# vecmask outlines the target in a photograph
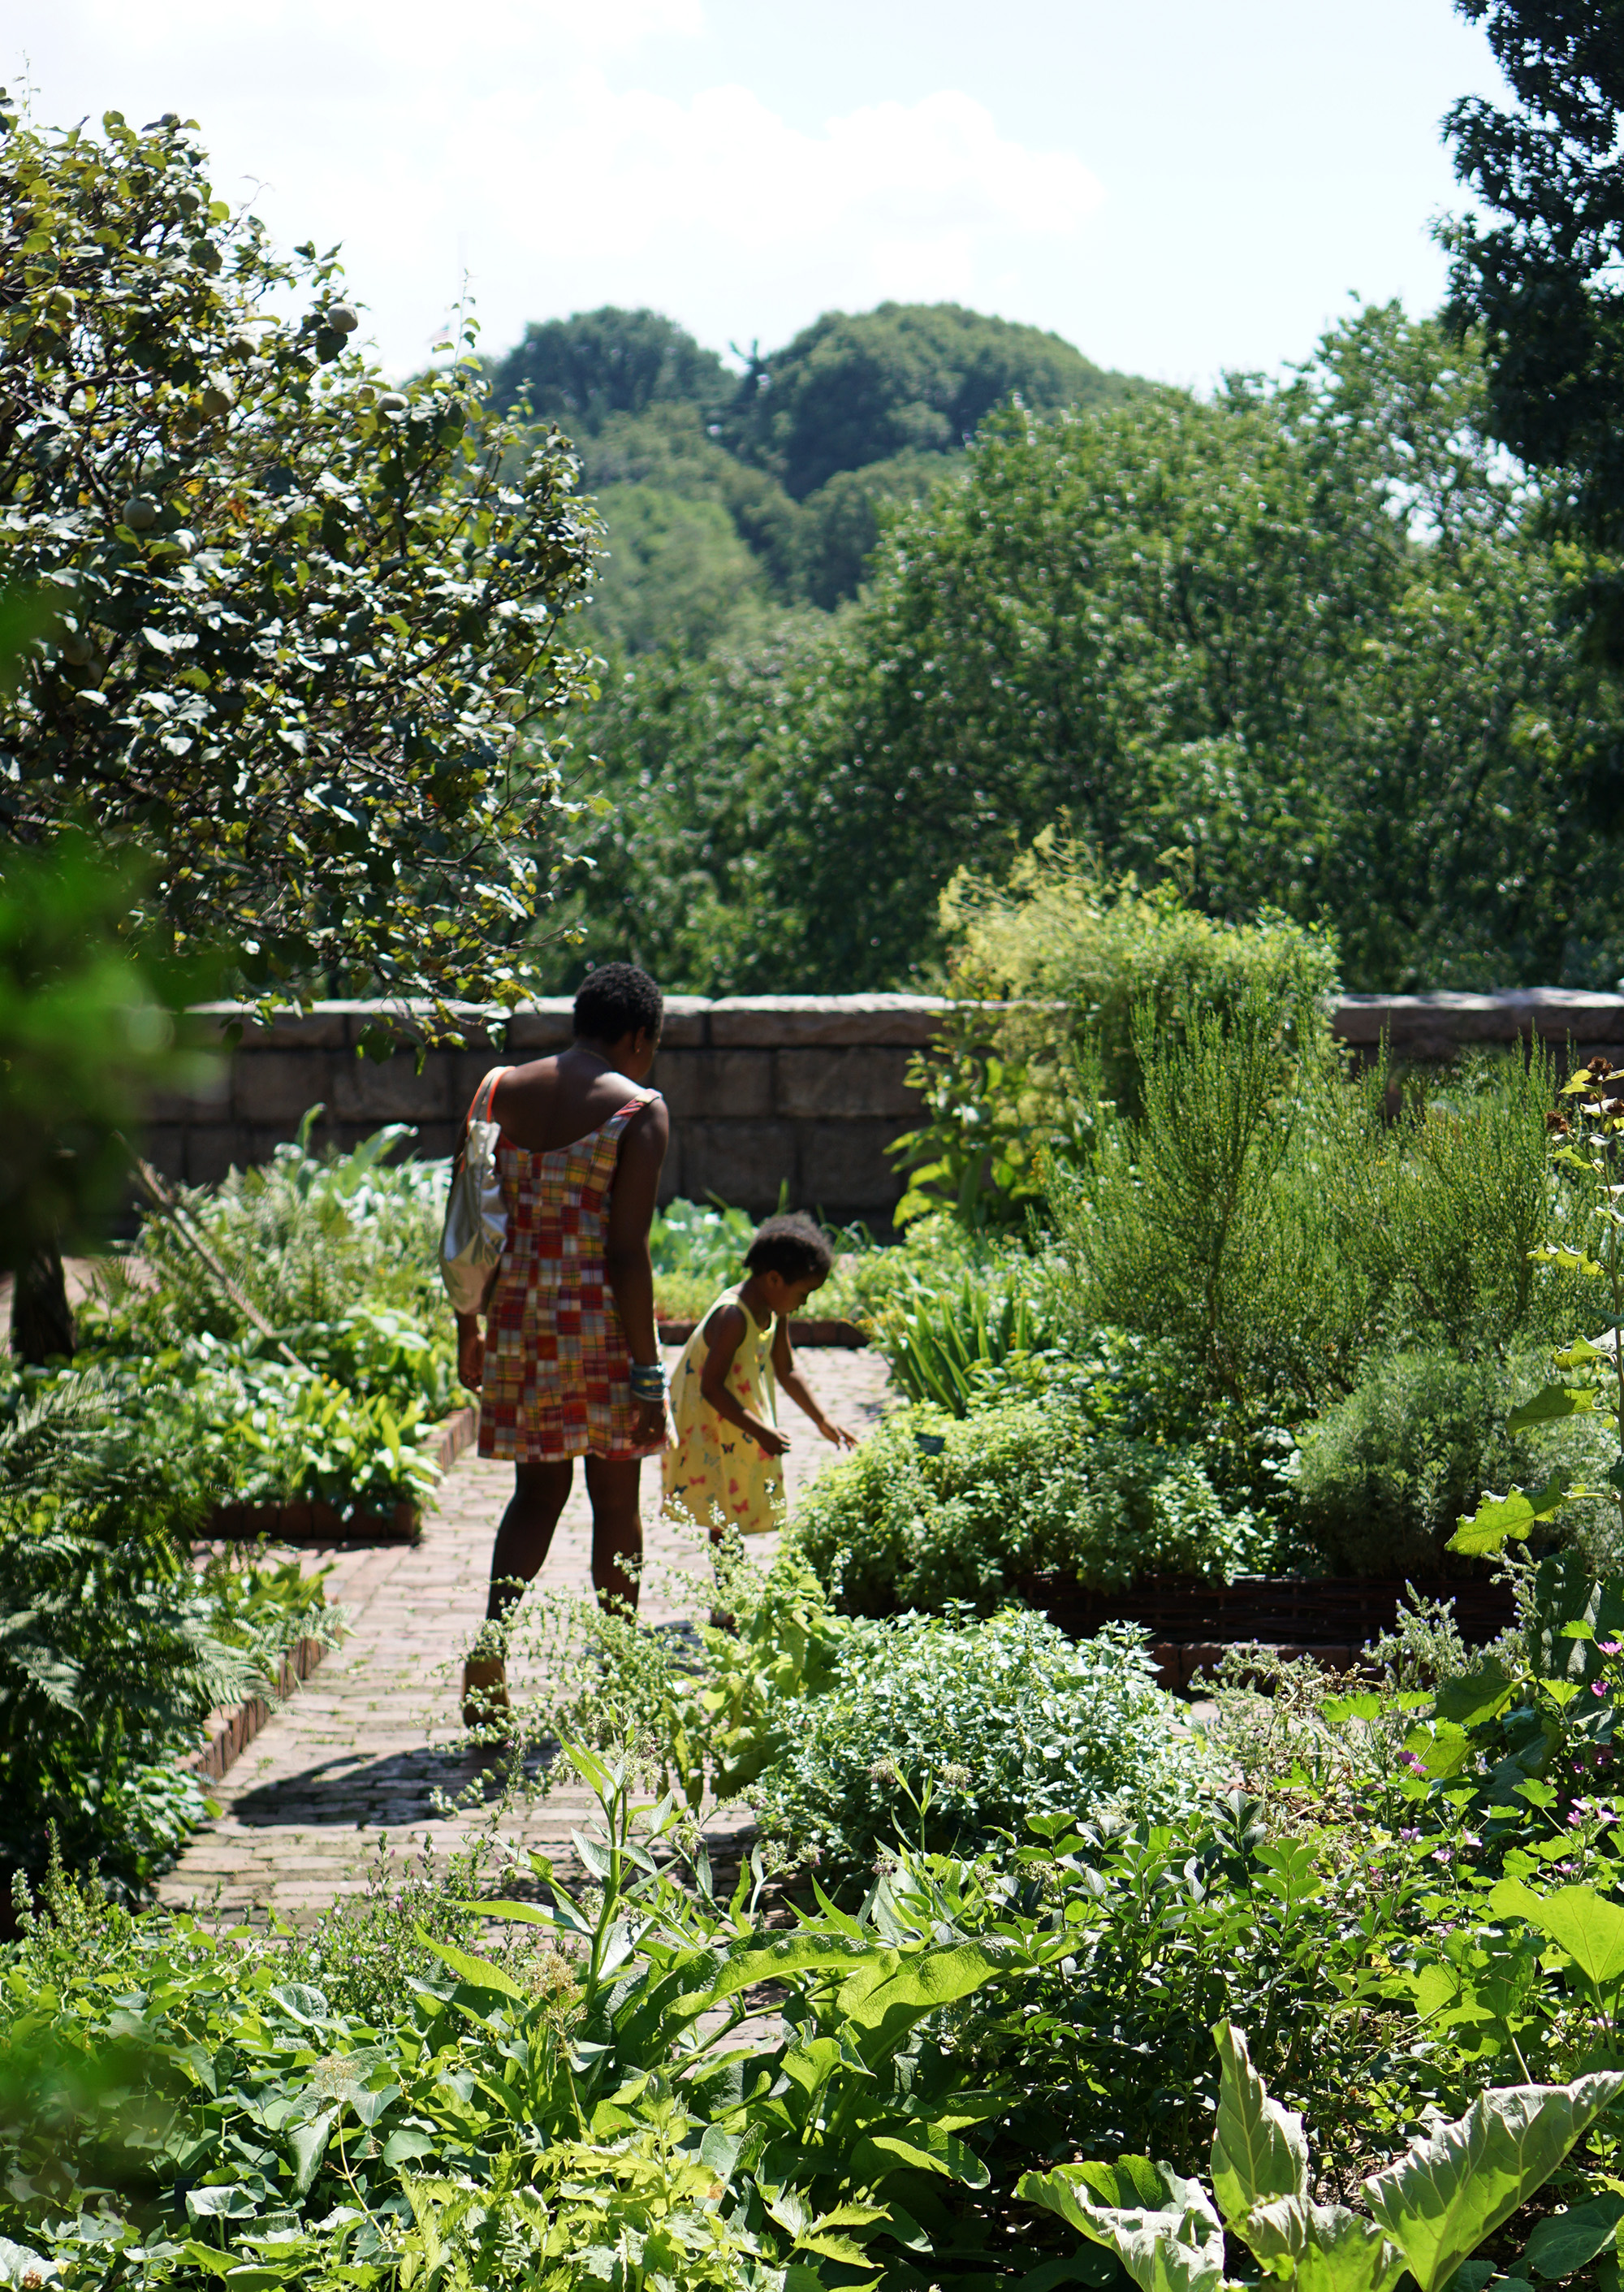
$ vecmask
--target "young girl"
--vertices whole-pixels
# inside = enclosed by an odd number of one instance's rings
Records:
[[[746,1279],[718,1299],[696,1325],[674,1372],[671,1397],[678,1442],[663,1456],[665,1508],[708,1528],[718,1543],[731,1527],[746,1535],[765,1533],[783,1525],[784,1494],[781,1457],[792,1444],[776,1424],[776,1385],[782,1385],[827,1441],[855,1448],[856,1436],[826,1418],[797,1369],[789,1337],[789,1319],[827,1279],[833,1260],[827,1239],[810,1218],[797,1215],[775,1216],[760,1226],[745,1255]]]

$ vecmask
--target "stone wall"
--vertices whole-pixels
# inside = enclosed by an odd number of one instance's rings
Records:
[[[792,1204],[884,1227],[903,1189],[884,1148],[920,1119],[920,1103],[904,1082],[911,1054],[929,1041],[943,1005],[930,997],[878,995],[828,997],[671,998],[653,1081],[665,1094],[674,1120],[664,1193],[698,1198],[712,1193],[759,1215],[776,1207],[783,1183]],[[367,1004],[319,1004],[309,1018],[283,1018],[268,1030],[247,1027],[216,1098],[155,1105],[148,1151],[165,1174],[196,1183],[217,1180],[229,1165],[264,1160],[313,1103],[325,1105],[316,1139],[349,1146],[387,1121],[415,1124],[419,1154],[448,1154],[476,1084],[494,1060],[532,1057],[568,1043],[570,1005],[562,999],[523,1007],[510,1021],[470,1012],[469,1048],[429,1052],[420,1073],[406,1052],[378,1063],[357,1055],[357,1043],[377,1011]],[[1332,1023],[1347,1044],[1373,1057],[1385,1037],[1395,1061],[1438,1061],[1472,1045],[1508,1047],[1519,1040],[1607,1052],[1624,1065],[1624,998],[1558,989],[1488,996],[1347,997],[1335,1005]],[[211,1014],[221,1027],[242,1013],[216,1005]]]
[[[837,1223],[860,1217],[882,1227],[903,1189],[884,1148],[920,1119],[920,1102],[904,1081],[911,1055],[929,1039],[942,1005],[929,997],[880,995],[836,997],[668,998],[661,1050],[650,1081],[665,1095],[673,1118],[663,1196],[720,1197],[760,1215],[776,1207],[784,1184],[792,1206],[822,1210]],[[528,1058],[566,1046],[571,1036],[568,1000],[524,1005],[505,1023],[500,1014],[469,1013],[469,1048],[429,1051],[419,1073],[408,1052],[378,1063],[357,1054],[357,1043],[379,1013],[368,1004],[329,1003],[263,1029],[247,1026],[216,1098],[199,1101],[165,1100],[153,1107],[147,1151],[162,1172],[193,1183],[213,1182],[229,1166],[265,1160],[313,1103],[326,1110],[313,1137],[348,1147],[388,1121],[416,1125],[414,1151],[429,1157],[450,1153],[474,1088],[494,1061]],[[221,1028],[244,1015],[229,1006],[210,1006]]]

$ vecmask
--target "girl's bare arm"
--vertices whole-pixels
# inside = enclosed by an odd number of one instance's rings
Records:
[[[824,1437],[840,1446],[856,1447],[857,1436],[827,1418],[797,1368],[786,1323],[780,1319],[776,1330],[772,1352],[776,1380],[815,1424]]]
[[[701,1375],[701,1397],[725,1420],[743,1431],[768,1456],[781,1456],[792,1446],[787,1437],[765,1421],[750,1414],[725,1382],[745,1332],[747,1318],[742,1306],[730,1303],[714,1311],[707,1327],[707,1352]]]

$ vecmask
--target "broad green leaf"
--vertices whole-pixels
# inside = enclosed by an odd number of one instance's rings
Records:
[[[981,1943],[969,1942],[903,1957],[877,1981],[869,1980],[869,1967],[861,1965],[837,1995],[836,2004],[858,2036],[859,2049],[872,2064],[896,2047],[924,2014],[961,2000],[1007,1968],[1006,1954]]]
[[[328,2111],[289,2132],[288,2140],[295,2168],[293,2192],[301,2198],[309,2192],[327,2145],[335,2118],[335,2112]]]
[[[1525,2266],[1540,2278],[1556,2279],[1571,2275],[1613,2243],[1619,2222],[1624,2215],[1624,2196],[1609,2192],[1540,2223],[1532,2233],[1522,2256]]]
[[[1373,1692],[1363,1692],[1353,1695],[1329,1698],[1320,1705],[1320,1714],[1325,1720],[1339,1723],[1352,1718],[1372,1720],[1379,1716],[1382,1709],[1382,1697]]]
[[[1487,1897],[1490,1909],[1496,1916],[1515,1915],[1545,1933],[1572,1958],[1576,1966],[1598,1992],[1608,1989],[1624,1975],[1624,1908],[1605,1900],[1589,1886],[1569,1884],[1542,1895],[1515,1878],[1499,1881]]]
[[[1224,2280],[1224,2236],[1218,2215],[1199,2183],[1182,2179],[1165,2166],[1158,2166],[1163,2197],[1155,2207],[1121,2208],[1100,2206],[1077,2167],[1060,2167],[1048,2174],[1025,2173],[1017,2184],[1017,2196],[1056,2213],[1089,2240],[1114,2252],[1141,2292],[1218,2292]]]
[[[1268,2096],[1261,2078],[1250,2063],[1245,2035],[1223,2021],[1212,2031],[1221,2061],[1220,2091],[1210,2152],[1213,2189],[1225,2220],[1236,2229],[1255,2207],[1278,2198],[1306,2198],[1308,2185],[1308,2151],[1300,2116],[1283,2109]]]
[[[1470,1555],[1489,1554],[1499,1551],[1508,1537],[1524,1541],[1537,1521],[1552,1516],[1567,1497],[1570,1484],[1565,1475],[1558,1474],[1532,1494],[1516,1489],[1501,1498],[1486,1494],[1474,1516],[1462,1516],[1445,1549]]]
[[[391,2135],[382,2149],[383,2160],[387,2165],[397,2165],[432,2155],[436,2152],[437,2143],[432,2136],[413,2127],[402,2127]]]
[[[1405,1738],[1404,1748],[1420,1761],[1427,1773],[1442,1780],[1459,1771],[1473,1755],[1472,1739],[1465,1729],[1447,1720],[1440,1720],[1430,1726],[1423,1725],[1411,1729]]]
[[[1298,2292],[1387,2292],[1405,2268],[1405,2256],[1374,2223],[1341,2207],[1314,2205],[1299,2197],[1289,2197],[1259,2206],[1238,2230],[1266,2272],[1291,2280]]]
[[[1515,1683],[1500,1663],[1491,1658],[1477,1669],[1462,1677],[1441,1683],[1434,1705],[1437,1715],[1467,1729],[1499,1713],[1509,1701]]]
[[[1401,2247],[1420,2292],[1435,2292],[1485,2238],[1541,2186],[1598,2114],[1624,2089],[1624,2072],[1597,2072],[1564,2086],[1523,2086],[1494,2090],[1482,2094],[1464,2118],[1443,2127],[1363,2185],[1372,2213],[1392,2240]]]
[[[418,1940],[442,1959],[467,1986],[491,1990],[526,2005],[530,2002],[526,1993],[499,1966],[462,1950],[456,1945],[437,1941],[420,1925],[415,1929]]]
[[[309,1985],[299,1983],[287,1983],[273,1989],[269,1993],[270,1999],[281,2006],[295,2019],[309,2023],[321,2023],[332,2019],[331,2009],[324,1992]]]
[[[185,2200],[188,2211],[194,2218],[245,2218],[253,2216],[256,2209],[255,2200],[249,2190],[238,2184],[215,2184],[188,2191]]]
[[[1510,1412],[1507,1419],[1507,1430],[1515,1432],[1582,1413],[1589,1413],[1595,1406],[1596,1395],[1591,1388],[1553,1384]]]
[[[852,2175],[860,2183],[894,2169],[896,2163],[950,2178],[973,2189],[985,2188],[990,2177],[985,2162],[955,2136],[922,2122],[902,2129],[891,2129],[867,2134],[857,2141],[852,2151]]]

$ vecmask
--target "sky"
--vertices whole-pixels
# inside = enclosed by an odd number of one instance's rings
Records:
[[[13,93],[31,83],[36,118],[64,125],[116,107],[139,125],[169,109],[200,123],[218,197],[248,200],[284,244],[342,242],[349,288],[386,364],[403,374],[423,363],[468,280],[487,351],[503,351],[534,321],[607,303],[657,308],[717,349],[779,346],[825,309],[945,299],[1057,331],[1102,365],[1202,388],[1229,369],[1273,370],[1302,357],[1354,296],[1435,308],[1446,272],[1431,226],[1463,201],[1439,136],[1442,115],[1459,95],[1499,88],[1484,39],[1440,0],[824,0],[816,9],[769,0],[0,0],[0,65]]]

